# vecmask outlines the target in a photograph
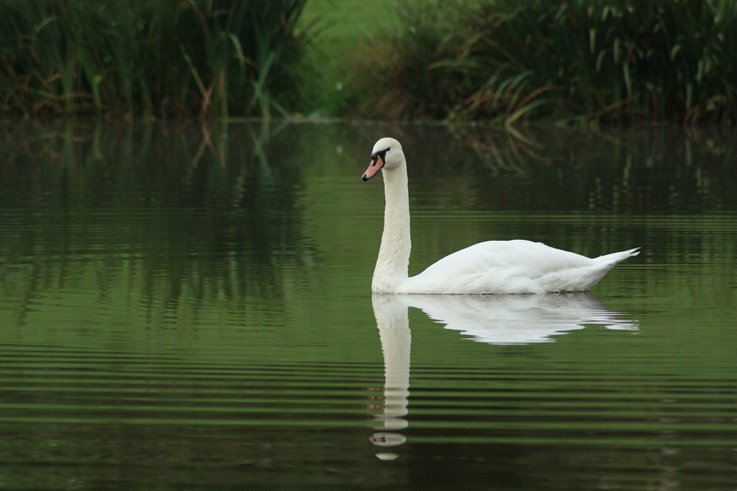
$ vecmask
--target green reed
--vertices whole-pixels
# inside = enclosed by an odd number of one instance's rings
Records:
[[[295,68],[303,45],[304,33],[298,31],[296,25],[306,0],[141,0],[136,2],[69,0],[6,0],[0,4],[0,113],[6,115],[95,114],[162,117],[195,115],[240,116],[268,116],[274,110],[283,111],[282,105],[293,103],[300,84]]]
[[[426,31],[424,37],[409,29],[396,37],[391,48],[377,46],[374,52],[392,52],[394,69],[384,80],[373,80],[373,85],[383,87],[382,94],[396,93],[398,86],[413,97],[431,97],[443,105],[421,115],[466,119],[499,119],[512,126],[518,120],[543,117],[558,120],[572,119],[593,122],[624,122],[638,120],[666,120],[690,123],[705,121],[735,122],[737,115],[737,2],[728,0],[558,0],[480,0],[471,7],[460,2],[450,15],[447,28]],[[430,88],[406,84],[407,78],[439,83]],[[424,106],[421,100],[406,105],[414,110]],[[395,75],[409,69],[415,73],[398,79]],[[367,106],[383,104],[381,96]]]

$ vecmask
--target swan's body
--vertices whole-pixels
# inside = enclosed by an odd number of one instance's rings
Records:
[[[391,138],[381,138],[374,146],[370,165],[362,179],[366,181],[382,170],[385,189],[385,208],[384,229],[372,282],[372,291],[376,293],[461,294],[505,294],[588,291],[617,263],[640,252],[637,248],[592,258],[553,248],[541,243],[522,240],[481,242],[446,256],[415,277],[408,277],[408,268],[411,249],[408,183],[405,157],[399,142]]]

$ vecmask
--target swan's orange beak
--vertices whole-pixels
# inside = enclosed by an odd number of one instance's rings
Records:
[[[377,154],[372,158],[368,168],[363,175],[362,178],[363,181],[366,181],[373,177],[384,165],[384,161],[382,158],[382,156]]]

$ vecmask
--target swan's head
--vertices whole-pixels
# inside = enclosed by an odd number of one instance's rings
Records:
[[[391,170],[399,167],[404,164],[404,157],[401,145],[398,141],[392,138],[386,137],[377,141],[374,146],[372,151],[370,164],[366,171],[362,177],[363,181],[367,181],[382,169]]]

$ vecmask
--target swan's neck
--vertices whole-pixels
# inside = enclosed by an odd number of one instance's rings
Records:
[[[404,164],[395,169],[382,171],[385,190],[385,205],[384,228],[379,252],[372,281],[372,292],[397,292],[399,285],[408,278],[408,267],[411,248],[410,227],[410,220],[407,171]]]

